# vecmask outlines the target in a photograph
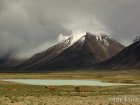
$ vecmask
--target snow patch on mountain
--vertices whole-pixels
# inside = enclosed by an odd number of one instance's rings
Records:
[[[82,37],[81,40],[81,42],[84,42],[85,41],[85,37]]]
[[[78,42],[80,42],[78,43],[82,45],[81,46],[84,44],[85,40],[85,36],[81,37],[83,38],[80,38]]]
[[[108,46],[109,44],[107,40],[103,39],[104,44]]]
[[[112,40],[110,36],[110,34],[105,32],[106,33],[96,33],[94,34],[96,38],[96,40],[108,46],[109,45],[109,41],[107,41],[111,39]]]
[[[68,36],[60,34],[58,38],[58,40],[62,40],[60,43],[65,46],[60,52],[59,50],[59,53],[66,49],[74,44],[78,41],[79,44],[81,44],[81,47],[83,45],[86,39],[85,36],[89,34],[90,35],[91,35],[95,36],[96,40],[97,41],[107,46],[110,44],[109,40],[111,39],[112,41],[113,39],[112,40],[109,33],[105,32],[97,32],[93,34],[92,34],[88,32],[82,32],[78,31],[80,32],[76,32],[71,35]]]

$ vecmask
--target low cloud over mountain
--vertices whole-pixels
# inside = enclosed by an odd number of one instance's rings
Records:
[[[0,57],[12,54],[11,56],[25,58],[29,57],[38,52],[40,52],[55,44],[64,38],[71,35],[75,35],[75,39],[81,37],[80,34],[86,31],[94,33],[103,31],[111,33],[115,39],[126,45],[129,45],[135,37],[139,34],[139,30],[140,24],[139,25],[140,11],[139,7],[140,1],[138,0],[99,0],[0,0]],[[61,33],[61,39],[59,36]]]

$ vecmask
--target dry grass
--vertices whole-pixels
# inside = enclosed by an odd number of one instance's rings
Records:
[[[102,103],[104,105],[108,105],[109,103],[113,105],[114,105],[113,97],[116,96],[116,97],[129,96],[140,96],[140,86],[128,86],[102,87],[78,87],[83,90],[85,91],[75,91],[75,87],[73,86],[63,86],[55,87],[55,90],[50,90],[51,87],[46,88],[45,86],[34,86],[15,84],[5,84],[0,86],[0,105],[46,105],[44,104],[49,105],[98,105]],[[139,100],[136,102],[129,102],[129,104],[128,105],[131,103],[135,105],[139,105],[137,104]],[[13,91],[13,89],[15,90],[17,91]],[[125,104],[127,105],[127,103]]]
[[[28,85],[14,84],[7,82],[0,82],[0,105],[139,105],[140,101],[140,86],[117,86],[97,87],[91,87],[87,86],[79,87],[77,92],[76,87],[72,86],[57,86],[53,87],[49,86],[36,86]],[[106,72],[103,71],[99,72],[88,72],[90,73],[84,72],[80,72],[80,75],[78,72],[70,73],[59,73],[39,74],[31,74],[33,73],[27,74],[5,74],[7,73],[0,74],[0,79],[17,78],[23,78],[34,79],[32,78],[39,79],[90,79],[95,79],[104,81],[132,83],[140,83],[140,72],[136,71],[132,71],[126,72],[127,71],[111,72]],[[125,103],[124,97],[128,98]],[[129,100],[129,98],[132,99],[138,99],[136,100]]]

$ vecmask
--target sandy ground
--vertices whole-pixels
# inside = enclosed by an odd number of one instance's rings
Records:
[[[1,97],[1,101],[0,105],[140,105],[140,97],[138,100],[138,97],[134,96],[119,96],[115,97],[114,95],[114,97],[106,96],[89,96],[85,97],[77,96],[49,96],[41,97],[43,96],[39,97],[30,96],[26,97],[18,97],[21,98],[20,100],[12,101],[7,97]]]

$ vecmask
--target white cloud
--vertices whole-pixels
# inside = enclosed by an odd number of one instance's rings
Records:
[[[63,35],[62,32],[58,37],[58,41],[60,42],[69,38],[70,36]]]

